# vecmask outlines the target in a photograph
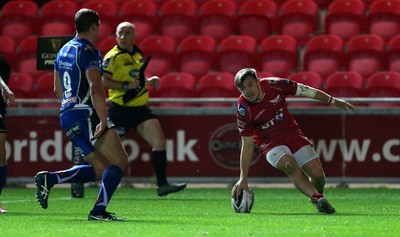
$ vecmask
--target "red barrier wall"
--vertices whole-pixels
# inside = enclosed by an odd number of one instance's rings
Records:
[[[294,115],[305,133],[313,141],[316,150],[320,157],[328,177],[382,177],[387,178],[398,177],[400,172],[400,115],[314,115]],[[240,138],[236,129],[235,119],[234,115],[161,115],[160,120],[168,141],[169,166],[168,175],[172,177],[238,177]],[[42,170],[56,170],[71,167],[71,146],[60,128],[58,116],[10,116],[6,117],[6,125],[8,130],[7,153],[9,168],[8,177],[29,177]],[[150,161],[151,147],[131,131],[124,141],[130,160],[129,166],[126,171],[127,177],[148,177],[153,176],[153,170]],[[284,175],[270,166],[263,157],[257,151],[249,174],[253,177],[284,177]]]

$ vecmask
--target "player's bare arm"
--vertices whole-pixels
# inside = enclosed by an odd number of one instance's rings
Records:
[[[232,197],[234,196],[238,197],[241,189],[245,189],[249,191],[250,192],[248,185],[248,173],[253,155],[254,149],[254,145],[253,136],[241,136],[242,144],[240,158],[240,171],[241,169],[240,177],[239,181],[235,184],[232,190]]]
[[[323,91],[310,86],[304,85],[300,83],[298,83],[298,87],[297,89],[296,96],[303,96],[317,100],[327,103],[335,105],[338,108],[346,111],[349,110],[354,110],[355,106],[341,99],[336,98],[330,95]]]
[[[56,96],[59,100],[62,100],[63,96],[62,85],[62,81],[60,76],[58,72],[56,71],[54,71],[54,88],[53,90]]]
[[[9,88],[6,84],[0,76],[0,83],[2,96],[7,105],[15,102],[15,96],[14,94]]]
[[[106,101],[105,94],[101,78],[100,71],[96,68],[90,68],[90,69],[86,71],[86,76],[88,79],[90,86],[91,90],[90,91],[93,104],[93,105],[98,116],[100,120],[100,122],[96,129],[95,133],[91,139],[92,140],[94,140],[101,136],[104,132],[107,126],[107,122]]]

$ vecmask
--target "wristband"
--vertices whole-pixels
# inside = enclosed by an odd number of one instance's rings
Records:
[[[129,82],[127,81],[123,82],[122,81],[121,85],[123,89],[129,89]]]

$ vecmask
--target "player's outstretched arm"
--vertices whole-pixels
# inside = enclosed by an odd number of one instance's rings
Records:
[[[335,105],[336,107],[346,111],[349,110],[354,110],[355,108],[356,107],[349,103],[344,100],[336,98],[330,95],[323,91],[307,85],[304,85],[300,83],[298,83],[297,89],[296,96],[303,96],[317,100],[323,102]]]
[[[15,96],[14,94],[6,84],[0,75],[0,83],[1,91],[3,98],[6,103],[6,104],[10,104],[15,102]]]
[[[236,196],[237,197],[238,197],[241,189],[245,189],[250,192],[250,190],[248,186],[248,173],[253,155],[254,149],[254,144],[253,137],[251,136],[241,136],[242,144],[240,158],[240,178],[238,182],[236,183],[232,189],[232,197]]]
[[[320,101],[335,105],[338,108],[346,111],[349,110],[354,110],[355,108],[356,107],[346,101],[332,96],[323,91],[316,89],[316,94],[314,99],[320,100]]]

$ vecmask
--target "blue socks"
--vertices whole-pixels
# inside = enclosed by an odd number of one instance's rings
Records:
[[[54,172],[49,172],[48,179],[48,183],[51,187],[55,184],[66,183],[79,183],[94,182],[96,181],[96,177],[95,170],[89,165],[79,165],[66,170]]]
[[[92,214],[97,215],[103,214],[106,210],[106,208],[111,198],[118,186],[123,175],[123,170],[119,167],[115,165],[109,165],[104,172],[102,177],[102,181],[100,191],[97,198],[96,203],[92,211]]]
[[[0,195],[2,191],[2,190],[6,183],[7,169],[7,165],[3,166],[0,166]]]

